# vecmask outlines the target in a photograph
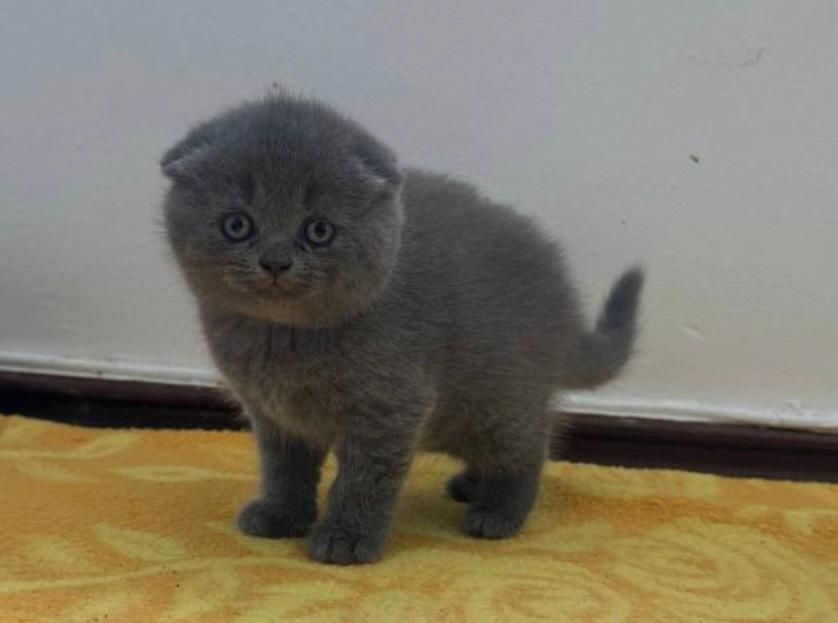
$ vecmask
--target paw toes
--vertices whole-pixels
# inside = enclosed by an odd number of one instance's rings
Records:
[[[309,554],[312,559],[322,563],[343,565],[364,564],[374,562],[381,557],[382,545],[379,539],[367,535],[354,533],[335,526],[320,526],[312,536],[309,548]]]
[[[478,508],[469,510],[465,518],[464,531],[469,535],[477,538],[494,539],[502,539],[511,537],[519,532],[523,524],[523,520],[508,516],[498,512],[485,509]]]

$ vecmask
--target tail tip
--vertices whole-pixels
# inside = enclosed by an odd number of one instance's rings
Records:
[[[639,303],[640,295],[645,279],[645,272],[641,266],[636,265],[623,273],[612,288],[605,305],[605,309],[600,324],[610,329],[623,328],[633,324]]]

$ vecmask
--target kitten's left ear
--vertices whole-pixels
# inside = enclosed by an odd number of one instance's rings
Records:
[[[356,147],[353,153],[357,165],[366,179],[368,184],[380,192],[393,192],[398,189],[402,181],[403,176],[394,153],[389,149],[379,144],[368,144],[362,143]]]

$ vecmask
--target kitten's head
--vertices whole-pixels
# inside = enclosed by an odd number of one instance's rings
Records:
[[[191,288],[202,304],[291,325],[325,326],[336,323],[368,308],[384,288],[392,271],[400,243],[402,212],[399,196],[401,177],[394,155],[359,126],[317,102],[282,94],[245,104],[196,127],[161,159],[162,172],[173,182],[164,203],[165,222],[170,244]]]

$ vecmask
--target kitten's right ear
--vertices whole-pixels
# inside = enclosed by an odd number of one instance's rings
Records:
[[[202,165],[205,161],[210,150],[209,144],[204,143],[196,144],[186,139],[167,151],[159,162],[163,174],[171,180],[177,182],[183,182],[197,179]]]

